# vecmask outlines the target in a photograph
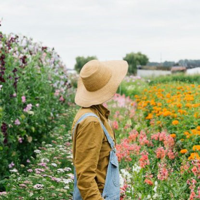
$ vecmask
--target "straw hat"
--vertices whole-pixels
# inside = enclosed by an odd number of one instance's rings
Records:
[[[97,60],[92,60],[90,61],[84,65],[80,72],[80,76],[78,82],[78,86],[76,94],[75,99],[76,104],[83,107],[89,107],[93,105],[96,105],[101,104],[112,98],[116,92],[119,85],[125,76],[127,72],[128,68],[128,65],[126,61],[107,61],[101,62]]]

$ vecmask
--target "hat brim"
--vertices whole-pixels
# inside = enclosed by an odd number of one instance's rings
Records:
[[[79,77],[77,90],[75,98],[75,103],[80,106],[83,107],[89,107],[93,105],[96,105],[101,104],[107,101],[113,97],[117,90],[121,82],[126,75],[128,70],[128,63],[125,61],[120,61],[106,61],[102,62],[103,64],[111,70],[112,74],[110,79],[105,86],[98,90],[94,91],[91,92],[86,89],[80,77]]]

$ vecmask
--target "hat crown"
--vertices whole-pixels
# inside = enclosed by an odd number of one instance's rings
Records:
[[[90,61],[84,65],[80,73],[80,76],[84,85],[87,90],[91,92],[96,91],[100,89],[106,85],[110,79],[112,75],[112,74],[111,70],[102,63],[97,60],[92,60]]]

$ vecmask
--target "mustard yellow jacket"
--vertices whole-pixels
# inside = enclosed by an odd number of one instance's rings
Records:
[[[93,117],[88,117],[77,125],[76,129],[74,133],[73,142],[73,163],[75,167],[76,171],[77,179],[77,185],[82,196],[83,200],[102,200],[101,194],[103,191],[109,159],[109,153],[111,149],[106,137],[100,124],[97,118]],[[75,125],[78,120],[83,114],[91,112],[97,115],[105,126],[111,137],[115,140],[113,131],[109,123],[108,118],[110,111],[102,105],[97,105],[87,108],[81,108],[76,115],[72,127],[72,132]]]

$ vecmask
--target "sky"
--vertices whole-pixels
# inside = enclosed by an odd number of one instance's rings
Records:
[[[0,0],[0,19],[2,22],[1,31],[6,34],[13,33],[24,35],[33,38],[35,42],[42,42],[44,46],[53,47],[60,56],[68,68],[73,68],[75,64],[75,58],[78,56],[97,56],[98,59],[103,61],[108,60],[121,60],[127,53],[134,52],[141,52],[147,55],[150,61],[162,62],[166,60],[171,61],[177,61],[181,59],[200,59],[200,0],[16,0]]]

